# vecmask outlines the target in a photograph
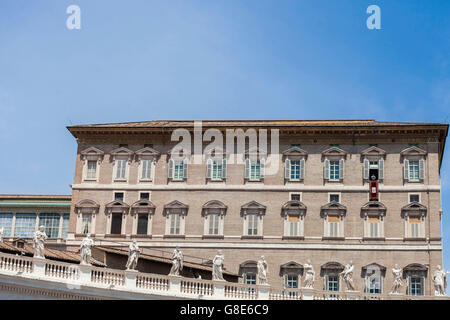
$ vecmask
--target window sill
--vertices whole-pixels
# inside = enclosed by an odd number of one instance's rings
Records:
[[[82,180],[84,181],[82,182],[97,182],[97,178],[86,178]]]
[[[426,241],[426,238],[424,237],[407,237],[402,240],[404,241]]]
[[[105,237],[114,238],[126,238],[126,235],[124,234],[105,234]]]
[[[185,235],[164,235],[163,238],[166,239],[185,239]]]
[[[83,238],[87,236],[87,234],[74,233],[76,234],[73,236],[78,237],[83,237]],[[95,234],[94,233],[90,233],[91,237],[95,236]]]
[[[152,237],[152,235],[136,234],[134,234],[132,235],[131,236],[132,239],[138,238],[143,239],[151,239]]]
[[[240,237],[242,238],[240,239],[244,240],[255,239],[256,241],[256,239],[260,240],[258,239],[262,240],[263,238],[263,236],[255,235],[244,235]]]
[[[304,236],[284,236],[283,235],[282,240],[304,240]]]
[[[385,237],[363,237],[363,241],[385,241]]]
[[[223,240],[224,238],[224,236],[222,235],[202,235],[202,239],[216,239]]]
[[[335,240],[340,241],[345,240],[345,237],[336,237],[324,236],[323,235],[322,240],[333,240],[337,241]]]
[[[115,182],[127,182],[127,179],[116,179],[112,180]]]
[[[139,182],[145,182],[143,183],[147,182],[145,183],[151,182],[154,180],[152,179],[139,179]]]

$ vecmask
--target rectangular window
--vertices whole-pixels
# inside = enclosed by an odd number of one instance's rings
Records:
[[[285,284],[286,282],[286,288],[291,289],[297,289],[298,287],[298,276],[296,275],[286,275],[286,279]]]
[[[91,232],[92,214],[82,214],[82,226],[81,233],[84,234],[90,234]]]
[[[141,168],[142,166],[141,173],[141,179],[144,180],[149,180],[151,179],[152,161],[153,160],[141,160]]]
[[[340,195],[338,194],[330,194],[329,197],[329,202],[335,202],[339,203],[340,201]]]
[[[140,193],[140,200],[150,200],[150,193],[148,192],[144,192]]]
[[[16,214],[16,219],[15,226],[14,237],[31,238],[33,238],[36,228],[35,230],[36,222],[36,214],[35,214],[20,213]]]
[[[181,234],[180,233],[180,228],[181,214],[172,213],[170,216],[170,234],[175,235]]]
[[[297,201],[301,201],[301,195],[299,194],[291,194],[290,196],[290,200]]]
[[[247,235],[258,235],[258,215],[256,214],[248,214],[247,217]]]
[[[291,160],[290,163],[291,163],[290,174],[290,179],[293,180],[299,180],[300,178],[300,161],[298,160]]]
[[[222,162],[213,161],[212,164],[212,170],[211,175],[212,179],[216,179],[216,180],[224,178],[222,176],[222,166],[223,166]]]
[[[299,229],[300,219],[298,215],[291,215],[293,216],[288,216],[289,235],[290,236],[298,236],[299,234]]]
[[[252,285],[256,285],[256,274],[245,274],[245,284]]]
[[[148,226],[148,214],[138,214],[137,235],[138,234],[147,234]]]
[[[45,228],[45,232],[49,238],[58,238],[59,233],[59,229],[60,219],[61,218],[60,214],[48,213],[41,213],[39,216],[39,226],[43,225]]]
[[[63,220],[61,236],[64,239],[66,239],[68,235],[69,222],[70,214],[64,214],[63,216]]]
[[[10,237],[11,235],[12,224],[13,214],[11,213],[0,213],[0,228],[3,228],[3,233],[4,237]]]
[[[88,161],[87,166],[87,179],[96,179],[97,161]]]
[[[339,235],[339,224],[340,218],[337,216],[328,216],[328,226],[329,232],[328,236],[331,237],[338,237]]]
[[[260,161],[251,161],[250,164],[250,179],[253,180],[258,180],[261,178],[260,171]]]
[[[126,168],[127,160],[123,159],[120,159],[116,160],[116,179],[125,179],[126,177]]]
[[[174,164],[174,169],[173,178],[177,180],[185,179],[184,178],[184,162],[182,161],[175,161]]]
[[[208,215],[209,225],[209,234],[212,235],[218,235],[219,233],[219,221],[220,217],[219,214],[210,214]]]
[[[409,200],[410,204],[412,202],[420,202],[420,198],[419,194],[410,194],[410,196],[409,196],[410,198]]]
[[[415,296],[421,296],[424,294],[423,291],[423,277],[410,277],[409,286],[409,294]]]
[[[410,159],[409,164],[409,180],[419,180],[419,161],[411,161]]]
[[[378,217],[368,217],[369,231],[369,236],[372,237],[379,237],[379,232],[380,218]]]
[[[118,200],[123,202],[124,200],[124,192],[115,192],[114,195],[114,200]]]
[[[409,217],[410,231],[410,237],[419,237],[419,230],[420,222],[421,224],[420,218],[416,217]]]
[[[366,276],[366,289],[365,289],[367,293],[376,294],[381,294],[381,276],[378,274],[372,274],[374,275]]]
[[[337,276],[327,276],[327,291],[339,291],[339,277]]]
[[[301,145],[299,144],[291,144],[291,148],[301,148]]]
[[[340,167],[340,161],[330,161],[330,180],[338,180],[340,179],[340,175],[339,171]]]
[[[111,234],[121,234],[122,224],[122,213],[113,213],[111,219]]]

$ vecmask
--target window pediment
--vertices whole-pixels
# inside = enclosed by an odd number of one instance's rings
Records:
[[[340,215],[338,216],[344,215],[346,214],[346,210],[347,210],[346,206],[334,201],[332,201],[321,207],[321,211],[320,211],[322,216],[331,215]]]
[[[370,157],[385,157],[386,155],[386,151],[378,147],[374,146],[373,146],[366,149],[361,152],[361,156]]]
[[[340,148],[334,147],[330,148],[329,148],[321,152],[323,158],[324,157],[337,157],[341,158],[343,157],[345,158],[347,154],[348,153]]]
[[[95,147],[90,147],[80,152],[82,160],[94,160],[101,161],[104,155],[104,152],[101,150]]]
[[[308,155],[308,153],[304,150],[298,147],[292,147],[282,152],[282,154],[283,156],[291,158],[292,157],[305,157],[305,159]]]
[[[368,215],[381,215],[385,216],[386,214],[386,206],[382,203],[378,201],[369,201],[361,207],[361,212],[363,216]]]
[[[257,273],[257,261],[253,260],[247,260],[239,265],[239,273],[238,271],[239,276],[241,276],[245,273]]]
[[[412,146],[400,152],[400,154],[402,157],[415,156],[426,156],[427,154],[427,152],[426,151],[415,146]]]
[[[113,159],[117,159],[119,157],[123,157],[128,159],[128,161],[131,161],[132,155],[133,157],[134,152],[125,147],[121,147],[111,151],[110,153]]]
[[[321,267],[320,274],[322,278],[325,274],[333,275],[337,275],[344,270],[345,266],[338,262],[332,261],[333,262],[328,262],[322,265]]]
[[[116,213],[128,213],[130,206],[122,201],[118,200],[114,200],[105,205],[105,210],[107,214]]]
[[[300,201],[296,200],[292,200],[287,202],[282,206],[282,214],[283,216],[290,215],[295,215],[295,214],[299,215],[303,215],[306,213],[307,207]]]
[[[146,213],[153,214],[155,210],[156,207],[155,206],[151,201],[147,200],[141,200],[134,202],[131,206],[131,211],[133,214],[142,213]]]
[[[386,267],[381,265],[377,263],[372,263],[362,267],[362,271],[365,273],[369,270],[379,270],[384,273],[386,271]]]
[[[174,213],[179,213],[186,216],[189,206],[177,200],[175,200],[169,203],[164,206],[163,215],[166,216],[167,214]]]
[[[412,202],[402,207],[401,211],[403,218],[405,215],[412,216],[425,216],[427,212],[427,207],[417,202]]]
[[[428,270],[428,268],[424,265],[417,263],[411,263],[413,264],[409,264],[403,268],[403,272],[417,272],[415,271],[427,272]]]
[[[82,200],[81,200],[75,204],[75,212],[78,213],[98,213],[99,211],[100,205],[96,202],[94,200],[84,199]]]
[[[266,208],[267,207],[255,201],[252,201],[246,204],[241,207],[241,216],[244,215],[254,213],[261,215],[265,215]]]
[[[294,274],[299,275],[303,274],[304,267],[303,266],[303,265],[298,263],[294,261],[290,261],[280,266],[280,272],[279,274],[281,277],[287,274]]]
[[[156,157],[160,156],[160,152],[150,147],[147,147],[140,149],[135,152],[136,155],[139,160],[148,157]]]
[[[208,214],[209,213],[217,213],[221,215],[225,215],[226,214],[227,206],[220,201],[218,200],[213,200],[209,201],[202,206],[202,216],[204,216]]]

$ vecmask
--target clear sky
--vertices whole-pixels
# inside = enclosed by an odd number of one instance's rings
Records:
[[[0,0],[0,145],[2,149],[0,160],[0,193],[71,194],[69,184],[73,181],[76,143],[65,127],[72,124],[172,119],[324,119],[371,118],[382,121],[415,121],[450,122],[450,0],[408,1],[316,0],[305,1],[227,0],[116,1],[86,0]],[[450,268],[449,200],[449,151],[447,149],[441,172],[443,190],[445,267]],[[73,3],[81,7],[81,30],[69,30],[66,26],[66,8]],[[381,8],[381,30],[370,30],[366,27],[367,7],[374,4]]]

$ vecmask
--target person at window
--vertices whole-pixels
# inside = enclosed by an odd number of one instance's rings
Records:
[[[394,268],[392,270],[394,277],[393,285],[390,293],[393,294],[400,294],[400,290],[402,286],[402,269],[400,269],[398,268],[398,264],[395,264]]]
[[[374,181],[376,180],[376,176],[373,174],[372,173],[371,180]]]

